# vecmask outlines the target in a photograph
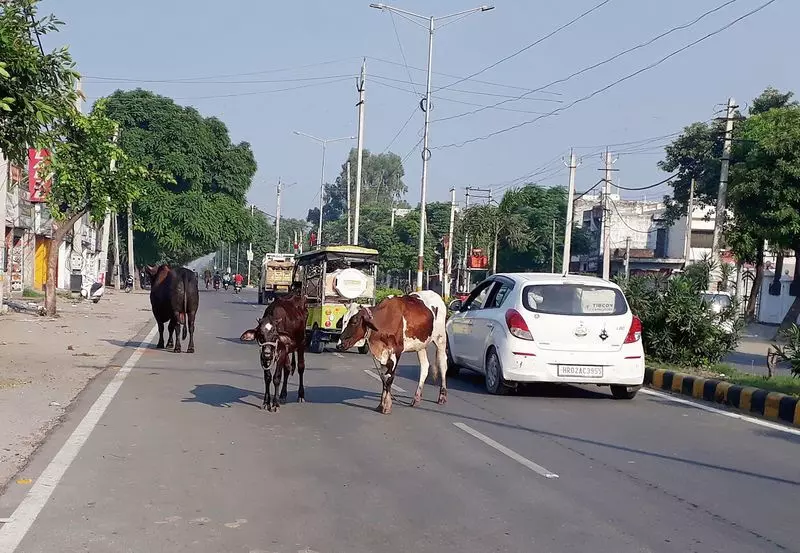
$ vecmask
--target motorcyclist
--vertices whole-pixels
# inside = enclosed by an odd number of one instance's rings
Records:
[[[214,274],[213,279],[213,285],[218,288],[220,283],[221,277],[218,269]]]
[[[234,283],[236,287],[241,288],[243,283],[243,277],[241,274],[237,273],[234,276]]]

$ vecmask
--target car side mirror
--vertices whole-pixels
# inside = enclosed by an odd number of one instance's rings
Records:
[[[463,304],[462,300],[456,299],[449,304],[449,309],[454,312],[459,312],[463,309]]]

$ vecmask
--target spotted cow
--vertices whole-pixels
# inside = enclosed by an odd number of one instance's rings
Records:
[[[392,406],[391,388],[401,354],[405,352],[416,352],[420,363],[419,381],[412,406],[420,404],[424,385],[430,365],[427,354],[427,346],[432,343],[436,346],[436,357],[433,364],[433,377],[441,376],[438,404],[444,404],[447,398],[446,377],[447,364],[446,357],[446,307],[441,297],[433,291],[423,291],[407,295],[387,298],[373,308],[364,307],[350,317],[342,333],[336,349],[343,350],[350,349],[362,339],[366,339],[370,352],[385,371],[381,373],[383,387],[380,403],[377,410],[384,414],[390,413]]]

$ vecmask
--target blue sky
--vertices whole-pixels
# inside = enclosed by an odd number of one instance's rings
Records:
[[[67,23],[62,32],[47,39],[46,45],[68,44],[84,78],[84,92],[91,98],[139,85],[225,120],[234,141],[250,141],[260,168],[248,198],[262,209],[274,214],[276,179],[299,183],[284,193],[283,212],[299,218],[317,203],[321,149],[315,142],[292,134],[293,129],[324,137],[355,135],[357,123],[355,77],[366,55],[368,76],[365,146],[381,153],[409,118],[413,117],[390,148],[404,158],[410,203],[419,202],[421,159],[413,147],[421,138],[422,112],[412,113],[422,91],[427,52],[427,31],[395,16],[394,23],[410,69],[406,71],[391,15],[369,8],[367,0],[212,2],[197,0],[138,0],[134,2],[84,0],[41,4]],[[450,187],[455,186],[461,202],[466,185],[493,187],[499,192],[530,174],[543,185],[565,185],[567,176],[560,159],[575,145],[584,159],[577,173],[577,190],[588,188],[599,179],[600,151],[605,146],[673,134],[692,121],[711,119],[731,94],[743,107],[767,85],[800,92],[800,74],[797,70],[796,23],[800,18],[800,1],[778,0],[760,12],[654,68],[570,108],[568,104],[651,63],[761,5],[766,0],[738,0],[697,23],[594,70],[503,107],[432,124],[429,200],[448,200]],[[578,22],[517,56],[474,78],[495,84],[464,81],[434,96],[433,121],[493,104],[554,81],[691,20],[726,0],[611,0]],[[530,44],[594,6],[602,0],[549,1],[496,0],[494,11],[473,15],[435,33],[433,89],[453,83],[453,76],[467,76]],[[665,178],[655,165],[669,137],[611,147],[618,156],[616,177],[623,186],[640,187]],[[392,5],[421,14],[444,15],[477,6],[468,0],[398,0]],[[332,181],[347,153],[348,142],[329,145],[326,177]],[[441,148],[518,124],[558,108],[564,110],[517,129],[459,147]],[[135,81],[184,79],[244,73],[248,75],[175,83]],[[630,197],[661,196],[665,188],[626,194]],[[113,83],[110,78],[133,79]]]

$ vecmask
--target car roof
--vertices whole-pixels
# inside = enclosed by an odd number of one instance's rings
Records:
[[[497,273],[492,276],[505,277],[523,285],[530,284],[578,284],[598,286],[604,286],[612,288],[619,289],[619,286],[612,282],[597,277],[578,275],[567,275],[547,273]]]

